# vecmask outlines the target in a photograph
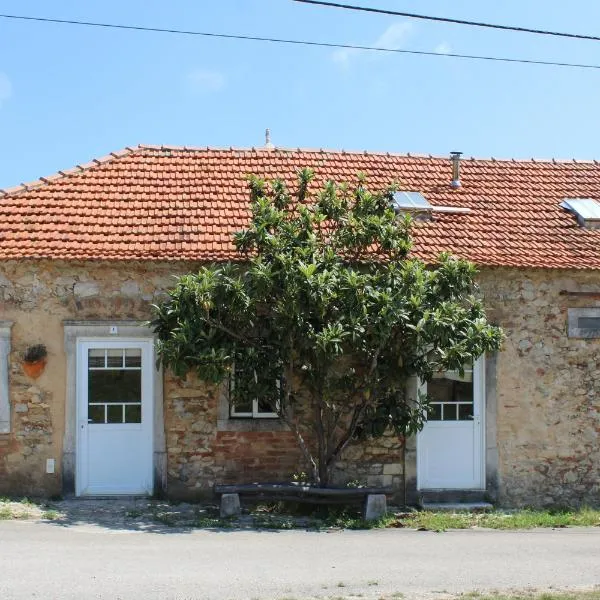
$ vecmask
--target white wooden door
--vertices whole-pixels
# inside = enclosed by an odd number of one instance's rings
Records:
[[[485,388],[484,375],[484,360],[482,356],[474,364],[472,369],[467,369],[463,377],[457,372],[439,373],[429,384],[426,390],[431,399],[431,411],[424,427],[417,437],[417,480],[419,489],[462,489],[466,490],[485,489],[484,464],[484,392]]]
[[[76,488],[77,495],[151,494],[153,490],[153,376],[153,340],[127,339],[98,340],[79,340],[77,351],[77,413],[78,432]]]

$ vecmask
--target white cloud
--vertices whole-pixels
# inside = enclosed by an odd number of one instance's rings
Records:
[[[220,90],[224,87],[226,82],[225,77],[221,72],[204,69],[195,69],[187,74],[187,81],[191,89],[197,92],[203,93],[208,92],[215,92]]]
[[[450,45],[446,42],[441,42],[441,43],[437,45],[434,49],[434,53],[435,52],[439,54],[448,54],[450,53],[452,49]]]
[[[5,73],[0,72],[0,108],[2,104],[12,96],[12,92],[13,90],[11,82]]]
[[[413,25],[407,21],[400,21],[390,25],[374,42],[366,45],[380,48],[399,49],[403,46],[413,29]],[[332,53],[332,57],[333,61],[346,68],[348,67],[352,58],[367,51],[356,49],[352,49],[339,49]]]
[[[412,31],[413,25],[405,20],[401,22],[398,22],[391,25],[379,36],[374,45],[376,47],[398,49],[402,47],[408,35]]]

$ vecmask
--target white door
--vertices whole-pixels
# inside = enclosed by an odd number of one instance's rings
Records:
[[[467,490],[484,489],[484,367],[484,360],[482,356],[474,364],[472,369],[466,369],[463,378],[456,372],[447,372],[436,375],[429,383],[426,390],[431,400],[431,411],[427,422],[417,437],[417,480],[419,489],[460,489]]]
[[[153,490],[153,376],[153,340],[119,339],[106,340],[79,340],[77,351],[77,417],[78,429],[76,494],[83,495],[151,494]]]

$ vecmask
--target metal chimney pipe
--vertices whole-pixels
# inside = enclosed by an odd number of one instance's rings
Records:
[[[265,148],[270,149],[274,149],[274,146],[271,141],[271,136],[270,129],[267,128],[265,131]]]
[[[452,151],[450,154],[450,158],[452,162],[452,180],[450,185],[453,189],[457,189],[461,187],[460,174],[460,163],[462,152],[456,151]]]

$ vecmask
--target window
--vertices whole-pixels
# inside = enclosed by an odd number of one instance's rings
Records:
[[[92,424],[109,424],[142,423],[142,362],[142,353],[141,348],[93,348],[88,350],[88,422]]]
[[[473,372],[471,365],[462,376],[456,371],[448,371],[435,374],[432,380],[428,382],[427,391],[430,398],[430,408],[427,420],[434,421],[459,421],[472,420],[474,407]]]
[[[568,311],[568,336],[574,338],[600,338],[600,308],[570,308]]]
[[[576,216],[578,224],[583,227],[592,229],[596,229],[600,228],[600,202],[594,199],[586,198],[564,198],[566,199],[559,205]]]
[[[257,373],[254,369],[234,367],[229,382],[230,416],[242,418],[278,418],[278,413],[272,409],[279,406],[281,392],[279,378],[273,378],[273,386],[254,395],[259,384]]]

